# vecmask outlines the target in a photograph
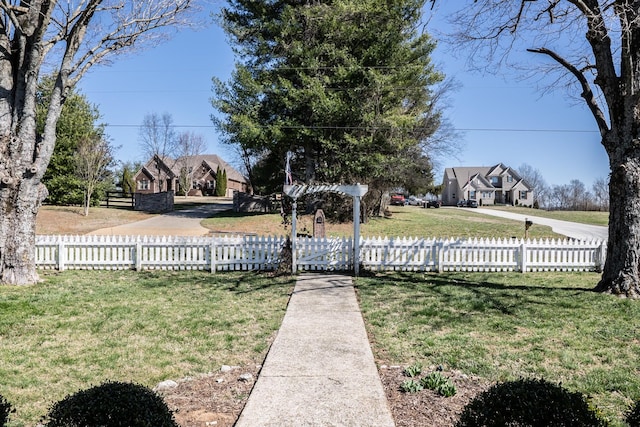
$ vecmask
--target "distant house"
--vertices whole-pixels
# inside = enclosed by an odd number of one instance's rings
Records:
[[[247,192],[247,181],[243,175],[217,155],[201,155],[173,159],[168,157],[162,158],[155,156],[146,163],[133,177],[136,184],[136,192],[143,193],[156,193],[166,191],[172,191],[179,192],[183,190],[189,195],[214,195],[216,184],[218,168],[226,172],[227,180],[227,197],[231,197],[234,191]],[[181,188],[181,175],[183,182],[189,182],[188,188]]]
[[[476,200],[479,206],[493,205],[498,204],[533,206],[534,197],[532,189],[520,175],[513,169],[501,163],[490,167],[457,167],[445,169],[443,181],[442,204],[453,206],[461,200]]]

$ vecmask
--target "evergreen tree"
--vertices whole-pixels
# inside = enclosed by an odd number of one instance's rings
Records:
[[[331,183],[362,183],[380,191],[403,185],[408,177],[423,176],[427,182],[431,179],[430,138],[440,125],[441,114],[434,102],[433,88],[444,79],[429,61],[435,45],[428,35],[417,31],[424,2],[420,0],[348,0],[305,2],[290,0],[275,1],[233,0],[223,12],[223,24],[243,62],[238,64],[230,82],[215,81],[214,105],[224,116],[214,121],[229,143],[238,144],[254,187],[265,192],[279,191],[284,180],[285,152],[293,152],[292,172],[297,181]],[[415,175],[416,163],[423,173]],[[256,186],[255,182],[266,183],[265,187]],[[265,171],[265,176],[254,176]]]
[[[221,186],[220,196],[226,196],[226,192],[228,184],[226,169],[223,169],[222,173]]]
[[[68,97],[62,109],[56,128],[56,144],[48,166],[43,178],[43,182],[49,191],[46,201],[51,204],[66,205],[83,205],[83,185],[76,173],[76,160],[79,141],[88,140],[101,140],[104,136],[104,130],[102,125],[97,124],[100,115],[96,106],[90,104],[84,95],[72,91]],[[38,132],[44,130],[47,109],[54,82],[51,77],[44,77],[39,86],[36,112]],[[100,193],[96,193],[93,197],[97,197]]]
[[[216,178],[214,194],[216,196],[221,196],[223,195],[222,190],[222,184],[223,180],[222,173],[219,165],[216,170]]]

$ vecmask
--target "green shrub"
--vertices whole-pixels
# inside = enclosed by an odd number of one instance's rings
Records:
[[[144,386],[132,383],[112,382],[106,382],[98,386],[69,395],[52,406],[45,419],[46,427],[177,427],[173,414],[159,395]]]
[[[10,403],[1,395],[0,396],[0,427],[2,427],[6,426],[10,418],[10,414],[16,410],[11,408],[12,407]]]
[[[412,365],[405,368],[403,372],[405,376],[410,377],[414,377],[419,376],[422,370],[422,366],[421,364],[417,362]]]
[[[423,387],[420,382],[412,379],[410,379],[403,382],[400,387],[403,392],[413,393],[417,393],[423,389]]]
[[[455,395],[457,391],[454,384],[451,381],[451,380],[439,372],[432,372],[420,380],[422,387],[435,391],[442,396],[446,397],[450,397]]]
[[[625,420],[630,427],[640,427],[640,400],[635,402],[635,403],[626,414]]]
[[[580,393],[569,392],[560,386],[539,379],[520,379],[520,380],[496,384],[472,400],[464,409],[456,425],[458,427],[493,426],[578,426],[583,427],[598,426],[607,426],[606,422],[598,418],[595,412],[589,406],[584,396]]]

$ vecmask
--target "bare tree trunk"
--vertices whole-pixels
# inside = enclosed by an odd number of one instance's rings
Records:
[[[17,285],[24,285],[36,283],[39,279],[36,268],[35,257],[35,232],[37,212],[48,193],[45,186],[35,179],[23,179],[16,185],[3,186],[0,191],[0,235],[2,240],[0,244],[0,283],[9,283]]]
[[[640,153],[635,153],[616,165],[612,164],[612,172],[609,185],[610,193],[609,234],[606,261],[602,277],[595,290],[631,298],[640,298],[640,157]]]

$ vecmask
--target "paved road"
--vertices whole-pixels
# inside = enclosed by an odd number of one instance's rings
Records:
[[[534,226],[538,224],[551,227],[553,231],[571,238],[582,240],[604,240],[608,239],[608,228],[603,226],[598,226],[545,218],[532,215],[524,215],[498,210],[477,208],[479,209],[467,209],[472,212],[500,217],[524,222],[526,218],[533,222]]]
[[[97,230],[88,234],[101,235],[139,235],[156,236],[161,235],[184,236],[204,236],[209,234],[210,230],[201,226],[200,223],[203,219],[209,218],[218,213],[232,209],[232,200],[221,199],[216,202],[171,212],[143,220],[114,227],[105,228]]]

